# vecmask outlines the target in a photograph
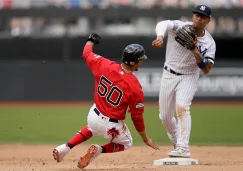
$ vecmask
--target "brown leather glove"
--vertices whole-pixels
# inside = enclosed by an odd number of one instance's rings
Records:
[[[195,42],[197,35],[196,37],[196,32],[192,25],[185,25],[181,28],[178,28],[176,31],[176,35],[175,40],[179,43],[184,47],[188,49],[188,50],[192,50],[195,49],[196,45],[195,47]]]

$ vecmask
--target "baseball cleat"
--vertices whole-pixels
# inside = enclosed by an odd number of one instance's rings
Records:
[[[67,144],[63,144],[57,147],[53,150],[53,154],[54,160],[58,161],[56,162],[61,162],[65,156],[70,150],[70,148],[65,145]]]
[[[81,157],[79,162],[78,163],[78,167],[82,169],[88,166],[91,161],[96,157],[102,153],[102,148],[98,145],[91,145],[88,149],[86,154],[82,157]]]
[[[190,152],[185,150],[181,148],[177,148],[168,153],[168,156],[171,157],[177,157],[186,158],[190,158]]]

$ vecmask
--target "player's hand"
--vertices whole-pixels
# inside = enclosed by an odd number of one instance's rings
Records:
[[[195,46],[195,48],[191,50],[195,57],[199,52],[200,55],[200,53],[197,47],[198,42],[197,38],[197,36],[193,42]]]
[[[146,145],[156,150],[159,150],[159,148],[158,144],[157,144],[150,139],[148,141],[144,141]]]
[[[92,42],[94,45],[99,44],[101,40],[101,38],[98,34],[94,33],[93,33],[91,34],[90,34],[87,40],[88,41]]]
[[[195,44],[195,49],[197,49],[198,39],[197,41],[197,37],[196,35],[195,40],[193,40],[194,46]],[[192,51],[194,50],[193,48]]]
[[[162,48],[163,46],[163,36],[157,36],[156,41],[155,39],[152,43],[152,46],[155,48]]]

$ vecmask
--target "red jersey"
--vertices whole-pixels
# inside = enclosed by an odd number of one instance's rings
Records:
[[[95,82],[94,101],[96,105],[98,110],[104,115],[111,118],[124,121],[127,109],[130,108],[129,111],[132,115],[138,115],[133,117],[138,120],[143,121],[142,113],[144,112],[144,95],[140,84],[136,76],[131,73],[125,71],[121,68],[121,64],[117,64],[116,62],[109,60],[99,55],[93,53],[91,44],[87,43],[84,48],[83,57],[86,62],[88,66],[92,71],[95,78]],[[144,125],[140,127],[143,129]]]

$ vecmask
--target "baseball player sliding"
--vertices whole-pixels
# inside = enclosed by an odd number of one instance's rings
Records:
[[[199,74],[200,70],[205,74],[209,73],[214,64],[216,46],[213,38],[205,28],[210,21],[211,17],[211,9],[205,5],[198,5],[193,11],[193,16],[192,18],[193,22],[183,22],[178,20],[170,21],[172,20],[167,20],[157,23],[156,30],[157,38],[152,42],[152,46],[156,48],[162,48],[164,37],[167,32],[168,36],[168,39],[166,51],[166,58],[164,66],[164,70],[161,81],[159,100],[159,107],[160,111],[159,116],[166,130],[168,135],[174,146],[174,150],[173,150],[167,154],[171,157],[183,157],[190,158],[189,140],[191,128],[191,124],[190,107],[194,96],[198,86]],[[174,115],[175,111],[177,115],[177,121]]]
[[[94,103],[89,112],[87,119],[88,125],[82,128],[69,142],[56,147],[53,151],[54,158],[57,162],[61,162],[65,155],[67,155],[70,150],[77,145],[89,139],[93,136],[104,136],[110,142],[102,146],[95,144],[90,146],[84,156],[79,159],[78,166],[80,168],[84,168],[96,157],[102,153],[111,153],[123,151],[129,149],[132,145],[132,137],[128,128],[124,122],[126,113],[128,106],[131,117],[136,129],[139,133],[145,144],[154,149],[157,150],[159,149],[158,145],[152,141],[146,134],[143,115],[144,109],[144,95],[140,84],[137,78],[133,75],[133,71],[138,70],[143,60],[147,58],[144,48],[141,45],[135,44],[128,45],[123,52],[122,60],[122,64],[118,64],[92,52],[93,50],[93,46],[100,43],[100,36],[94,33],[89,36],[83,52],[83,58],[90,69],[91,69],[95,79],[95,86]]]

